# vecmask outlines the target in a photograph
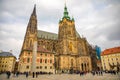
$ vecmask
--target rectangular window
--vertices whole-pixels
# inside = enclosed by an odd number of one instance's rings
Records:
[[[40,59],[40,63],[42,63],[42,59]]]
[[[36,69],[39,69],[39,66],[37,66]]]
[[[47,69],[47,66],[45,66],[45,69]]]
[[[50,66],[50,69],[52,69],[52,66]]]
[[[52,63],[52,60],[50,60],[50,63]]]
[[[31,62],[30,61],[30,58],[27,58],[27,63]]]
[[[40,66],[40,69],[42,69],[42,66]]]
[[[26,66],[26,69],[29,69],[29,66]]]
[[[47,59],[45,59],[45,63],[47,63]]]

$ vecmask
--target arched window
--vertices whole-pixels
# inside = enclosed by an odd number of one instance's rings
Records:
[[[29,42],[30,48],[32,45],[32,40],[30,40]]]
[[[81,64],[82,70],[83,72],[83,63]]]

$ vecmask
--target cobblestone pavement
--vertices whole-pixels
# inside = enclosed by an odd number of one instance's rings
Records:
[[[46,75],[40,75],[36,78],[32,78],[32,76],[29,76],[27,79],[25,75],[20,75],[17,77],[13,77],[13,75],[11,75],[10,79],[7,79],[7,78],[6,74],[1,74],[0,76],[0,80],[120,80],[120,72],[118,75],[104,74],[102,75],[104,76],[99,76],[95,75],[94,77],[91,73],[88,73],[88,74],[81,76],[78,74],[60,74]]]

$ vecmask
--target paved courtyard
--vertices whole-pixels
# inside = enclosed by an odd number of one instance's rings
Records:
[[[46,75],[38,75],[38,77],[36,78],[32,78],[32,76],[29,76],[27,79],[25,75],[20,75],[17,77],[13,77],[13,75],[11,75],[10,79],[7,79],[7,78],[6,74],[1,74],[0,76],[0,80],[120,80],[120,72],[118,75],[104,74],[102,75],[104,76],[99,76],[95,75],[94,77],[91,73],[88,73],[88,74],[81,76],[78,74],[60,74]]]

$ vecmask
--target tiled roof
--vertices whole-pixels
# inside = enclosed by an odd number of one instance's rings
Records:
[[[0,56],[6,57],[7,56],[14,56],[12,53],[8,52],[0,52]]]
[[[52,52],[48,50],[42,46],[38,46],[38,51],[43,52]]]
[[[48,39],[57,40],[58,38],[58,34],[49,32],[44,31],[40,30],[38,30],[37,33],[37,37],[39,38],[43,38]],[[77,38],[80,38],[80,36],[78,32],[76,30],[76,34]]]
[[[100,54],[102,55],[107,55],[111,54],[120,53],[120,46],[118,47],[110,48],[105,50]]]
[[[46,53],[50,52],[52,52],[48,50],[42,46],[38,46],[37,49],[37,51]],[[25,50],[33,50],[33,48],[31,47],[27,49]]]

